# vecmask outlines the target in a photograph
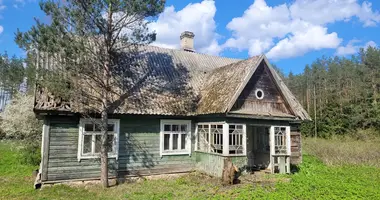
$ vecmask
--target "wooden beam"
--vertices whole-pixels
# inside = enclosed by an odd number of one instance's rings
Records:
[[[42,164],[41,169],[41,181],[46,181],[48,176],[48,163],[49,155],[50,133],[50,120],[45,117],[43,126],[42,137],[42,147],[41,156],[42,154],[41,161]]]

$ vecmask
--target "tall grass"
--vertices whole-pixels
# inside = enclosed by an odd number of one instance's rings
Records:
[[[363,165],[375,167],[380,167],[380,137],[368,131],[358,131],[357,133],[344,136],[336,136],[329,139],[313,138],[303,138],[303,149],[304,153],[315,156],[322,160],[325,164],[330,165]]]
[[[299,166],[300,170],[297,174],[280,176],[265,175],[261,177],[257,177],[249,175],[239,184],[231,186],[223,186],[218,179],[196,173],[194,173],[177,178],[172,178],[153,180],[140,181],[133,183],[127,183],[106,189],[104,189],[99,185],[88,184],[81,186],[56,185],[53,187],[47,187],[37,191],[33,189],[33,178],[30,173],[38,166],[23,164],[19,161],[20,155],[19,144],[13,142],[5,142],[0,141],[0,199],[5,199],[9,200],[14,199],[30,200],[35,199],[79,199],[83,200],[112,199],[171,199],[175,200],[186,199],[269,199],[267,200],[287,199],[380,199],[380,168],[364,166],[335,166],[329,167],[313,156],[304,155],[303,163]],[[290,181],[283,181],[273,182],[274,178],[280,178],[290,179]]]

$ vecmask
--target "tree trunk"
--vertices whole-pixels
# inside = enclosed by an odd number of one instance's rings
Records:
[[[108,132],[108,120],[109,94],[108,92],[110,84],[110,76],[109,69],[111,61],[111,57],[110,53],[112,37],[112,14],[113,16],[112,8],[112,4],[110,0],[108,11],[108,24],[107,37],[105,38],[106,52],[107,53],[104,66],[103,73],[103,80],[104,86],[102,101],[103,99],[102,105],[101,118],[102,123],[101,154],[101,181],[104,188],[109,187],[108,176],[108,136],[107,138]]]
[[[108,144],[107,146],[108,140],[108,136],[107,138],[108,133],[107,129],[108,119],[108,114],[105,108],[101,115],[101,125],[102,129],[101,146],[101,156],[100,154],[101,160],[101,181],[104,188],[109,187],[108,176]]]

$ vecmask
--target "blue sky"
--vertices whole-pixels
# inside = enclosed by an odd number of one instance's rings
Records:
[[[380,44],[380,31],[379,27],[380,19],[380,1],[342,0],[295,0],[291,1],[279,0],[244,0],[234,1],[218,0],[214,1],[208,0],[200,1],[180,0],[167,0],[165,11],[149,27],[157,32],[157,40],[153,45],[171,48],[179,48],[179,36],[182,31],[188,30],[195,32],[195,47],[197,52],[236,58],[244,58],[263,53],[274,63],[286,73],[290,72],[297,73],[302,72],[305,65],[311,63],[317,58],[323,56],[350,56],[357,52],[359,48]],[[28,30],[34,23],[34,17],[46,22],[47,18],[40,9],[37,0],[0,0],[0,52],[7,51],[10,55],[26,56],[14,42],[14,33],[18,28],[22,31]]]

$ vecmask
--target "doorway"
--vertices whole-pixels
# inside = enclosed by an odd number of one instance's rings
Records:
[[[273,173],[290,173],[290,156],[291,152],[290,145],[290,126],[254,126],[247,126],[247,147],[248,167],[251,171],[260,170],[267,170]]]
[[[247,129],[247,147],[248,167],[252,170],[261,170],[270,169],[270,137],[269,139],[270,133],[270,127],[268,126],[249,126]]]

